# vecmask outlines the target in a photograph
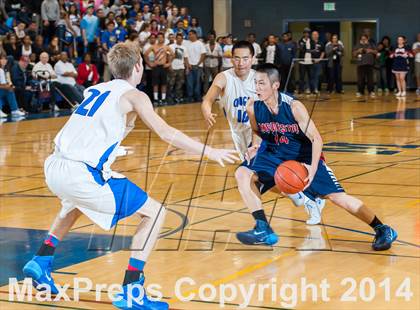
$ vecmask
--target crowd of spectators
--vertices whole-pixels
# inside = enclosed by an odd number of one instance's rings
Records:
[[[235,39],[230,33],[219,36],[213,31],[203,30],[197,17],[191,16],[187,7],[178,7],[172,0],[36,0],[32,1],[0,0],[0,117],[6,117],[10,110],[11,116],[22,117],[27,112],[38,112],[46,105],[53,110],[79,105],[83,98],[84,89],[97,83],[112,79],[107,62],[107,53],[116,43],[128,40],[139,44],[142,50],[145,68],[144,81],[138,86],[148,94],[156,106],[200,101],[217,73],[232,67],[231,52]],[[357,96],[362,96],[366,87],[370,96],[375,96],[375,92],[386,94],[395,90],[397,96],[406,96],[406,73],[412,69],[417,79],[417,93],[420,94],[420,33],[414,45],[408,45],[405,36],[392,39],[386,36],[378,43],[367,32],[362,34],[359,41],[352,49],[352,55],[345,55],[344,46],[338,35],[327,33],[321,42],[318,31],[305,28],[301,38],[295,41],[289,31],[279,37],[271,33],[258,44],[256,34],[250,33],[247,38],[253,45],[256,55],[253,64],[270,63],[277,65],[280,71],[284,90],[293,93],[319,93],[324,82],[328,92],[343,93],[342,81],[343,59],[349,56],[357,65]]]

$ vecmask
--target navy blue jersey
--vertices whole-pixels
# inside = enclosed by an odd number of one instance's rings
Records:
[[[305,128],[301,128],[295,119],[292,112],[293,97],[283,93],[279,93],[278,103],[279,107],[277,116],[272,113],[262,100],[254,102],[254,112],[256,121],[260,135],[266,146],[267,150],[276,157],[280,158],[284,161],[289,160],[294,160],[310,164],[312,156],[312,144],[304,132]]]

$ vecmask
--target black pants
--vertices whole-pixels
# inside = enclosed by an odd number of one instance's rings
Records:
[[[64,99],[70,101],[73,105],[78,104],[80,104],[83,100],[83,94],[80,90],[79,88],[66,84],[59,83],[54,81],[52,85],[54,90],[58,92]]]
[[[153,100],[153,95],[152,78],[152,70],[147,70],[149,69],[145,70],[144,69],[145,75],[146,84],[145,91],[147,95],[148,95],[151,100]]]
[[[338,63],[333,63],[332,67],[328,67],[328,91],[331,92],[333,91],[334,84],[336,92],[342,92],[342,68],[340,64]]]
[[[358,92],[362,94],[364,93],[365,86],[367,81],[367,89],[369,93],[374,91],[373,69],[373,65],[362,65],[357,67],[357,72],[358,82],[357,80],[358,88]]]
[[[312,64],[299,64],[299,92],[303,92],[305,89],[305,74],[307,74],[308,78],[308,89],[311,85],[312,75]],[[312,88],[311,91],[313,91]]]
[[[15,94],[19,109],[20,108],[22,108],[26,111],[30,111],[31,105],[31,101],[33,96],[33,92],[29,90],[23,89],[25,88],[15,88]]]
[[[51,42],[52,37],[56,35],[56,30],[55,21],[49,21],[49,25],[47,26],[43,26],[43,34],[44,38],[47,38],[47,43]]]
[[[281,86],[280,90],[283,91],[285,90],[285,85],[286,87],[287,92],[292,93],[294,92],[295,88],[294,73],[294,69],[290,72],[290,76],[288,82],[287,80],[291,66],[289,63],[289,65],[285,64],[282,64],[280,67],[281,82]],[[287,86],[286,84],[287,82]]]
[[[96,42],[89,42],[86,48],[86,52],[90,54],[91,56],[92,63],[97,64],[99,59],[98,58],[98,52],[97,54],[98,46],[96,43]]]

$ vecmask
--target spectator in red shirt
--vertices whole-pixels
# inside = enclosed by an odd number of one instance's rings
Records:
[[[91,63],[91,57],[88,53],[84,55],[84,62],[80,63],[77,69],[77,76],[76,80],[77,84],[82,85],[87,88],[98,83],[99,79],[97,69],[95,65]]]

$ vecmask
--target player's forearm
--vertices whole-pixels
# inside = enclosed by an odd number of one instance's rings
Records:
[[[321,155],[322,151],[323,143],[322,139],[319,135],[315,135],[312,142],[312,153],[311,170],[312,168],[314,172],[316,172]]]
[[[202,112],[205,116],[208,113],[210,113],[212,109],[213,101],[209,100],[206,95],[203,99],[203,101],[201,107]]]
[[[262,140],[254,131],[253,133],[252,142],[252,146],[259,145],[260,145]]]
[[[166,133],[160,136],[164,141],[178,148],[197,155],[202,154],[204,148],[205,153],[205,157],[212,148],[209,146],[205,146],[205,150],[203,144],[199,142],[194,140],[180,131],[175,128],[171,127]]]

